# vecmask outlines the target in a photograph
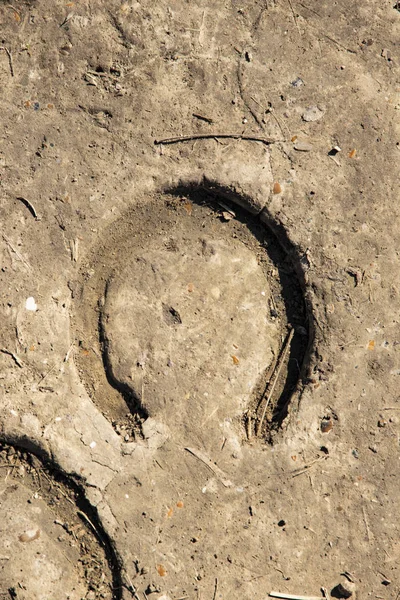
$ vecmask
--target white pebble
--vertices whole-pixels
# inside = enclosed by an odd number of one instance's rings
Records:
[[[37,309],[37,305],[33,297],[28,297],[25,304],[25,308],[28,310],[32,311],[36,311]]]

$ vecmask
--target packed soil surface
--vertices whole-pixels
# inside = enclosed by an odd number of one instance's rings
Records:
[[[266,0],[198,2],[12,0],[0,2],[0,102],[2,117],[0,156],[0,598],[21,600],[96,599],[184,600],[263,599],[272,591],[299,596],[397,599],[400,593],[400,449],[399,216],[400,88],[399,71],[400,5],[395,0],[335,1]]]

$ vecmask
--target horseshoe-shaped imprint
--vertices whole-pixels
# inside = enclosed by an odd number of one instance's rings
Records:
[[[221,419],[245,420],[248,438],[261,433],[269,438],[287,414],[290,399],[304,373],[311,321],[303,295],[300,278],[304,265],[281,228],[279,232],[280,240],[265,223],[268,214],[263,213],[263,222],[221,197],[214,183],[211,191],[200,188],[179,188],[132,208],[108,229],[100,245],[95,248],[81,272],[82,283],[76,305],[76,325],[79,349],[78,362],[83,379],[93,400],[128,442],[136,436],[149,415],[178,432],[197,428],[200,436],[202,427],[218,427]],[[239,197],[238,204],[246,203]]]

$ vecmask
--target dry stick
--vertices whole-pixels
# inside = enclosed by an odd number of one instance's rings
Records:
[[[81,517],[82,519],[88,523],[95,534],[99,537],[100,537],[99,531],[98,530],[91,520],[89,518],[83,511],[77,510],[77,515]]]
[[[296,477],[306,472],[316,463],[329,458],[329,455],[323,455],[314,460],[310,463],[304,466],[304,467],[294,471],[292,471],[292,477]]]
[[[194,456],[206,465],[213,473],[213,474],[217,476],[225,487],[230,487],[233,485],[231,481],[225,478],[225,474],[218,466],[213,463],[211,459],[202,452],[194,448],[185,447],[184,449]]]
[[[367,535],[367,540],[370,541],[370,531],[367,518],[365,507],[362,508],[363,514],[364,524],[365,524]]]
[[[273,143],[282,142],[286,140],[276,140],[269,138],[253,136],[249,136],[240,134],[211,134],[196,134],[185,136],[155,140],[154,143],[156,145],[164,145],[182,142],[204,139],[212,139],[216,138],[227,139],[239,139],[243,140],[260,142],[269,145]]]
[[[79,239],[77,238],[73,239],[75,240],[70,240],[71,258],[72,261],[74,262],[78,262],[79,246]]]
[[[275,113],[274,109],[272,107],[267,110],[266,111],[265,106],[261,105],[252,95],[251,99],[263,109],[267,114],[271,114],[277,123],[281,131],[282,135],[285,135],[282,125],[279,120]],[[286,128],[287,132],[290,138],[290,131],[286,124],[284,123],[283,123]]]
[[[246,418],[246,434],[249,442],[252,436],[252,422],[250,414],[247,413]]]
[[[216,577],[215,581],[215,585],[214,590],[213,600],[217,599],[216,598],[217,591],[218,585],[218,580]]]
[[[140,598],[137,593],[136,589],[132,582],[132,581],[128,573],[125,570],[125,575],[129,585],[129,590],[132,595],[136,600],[140,600]]]
[[[61,486],[57,486],[57,490],[65,497],[65,499],[73,505],[75,504],[63,490]],[[53,483],[49,476],[48,476],[46,472],[42,467],[39,471],[40,474],[40,472],[44,475],[48,482],[50,487],[51,490],[53,486]]]
[[[213,124],[213,119],[209,118],[199,114],[195,113],[193,113],[192,116],[198,119],[208,123],[209,124]]]
[[[343,45],[335,39],[328,35],[322,32],[319,32],[320,34],[321,35],[337,45],[339,47],[343,49],[352,54],[356,54],[356,51]]]
[[[301,32],[298,24],[296,15],[295,14],[291,0],[288,0],[289,5],[293,16],[294,22],[298,31],[298,32],[301,37]]]
[[[238,61],[237,72],[237,77],[239,92],[242,101],[244,105],[249,112],[260,129],[264,132],[264,126],[263,122],[258,115],[253,109],[249,103],[246,97],[247,96],[245,88],[243,81],[243,75],[242,68],[243,60],[242,62],[243,53],[239,53],[240,56]]]
[[[301,6],[306,9],[313,13],[319,17],[322,18],[320,13],[319,13],[313,9],[304,4],[305,3],[299,2],[300,6]]]
[[[32,267],[14,247],[11,242],[8,238],[4,233],[2,233],[2,237],[9,247],[16,255],[22,263],[26,266],[28,270],[32,270]]]
[[[267,397],[263,412],[257,428],[257,435],[260,433],[265,416],[267,408],[274,392],[279,376],[290,346],[294,333],[294,328],[292,328],[289,333],[286,339],[279,359],[274,372],[275,378]]]
[[[3,46],[1,48],[0,46],[0,50],[3,50],[7,53],[9,64],[11,76],[14,77],[14,71],[13,67],[12,56],[11,52],[7,47]]]
[[[46,378],[54,371],[57,366],[56,362],[44,375],[43,374],[39,380],[38,379],[37,385],[38,385],[43,382],[45,378]]]
[[[312,596],[308,596],[296,595],[289,594],[271,591],[269,594],[270,597],[279,598],[289,600],[324,600],[324,598]]]

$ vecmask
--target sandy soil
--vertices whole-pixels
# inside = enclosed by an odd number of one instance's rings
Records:
[[[400,592],[399,461],[400,457],[399,322],[397,311],[400,290],[398,161],[400,148],[399,3],[385,0],[359,3],[317,1],[148,2],[14,0],[0,3],[1,168],[0,235],[0,598],[21,600],[78,599],[264,599],[270,591],[322,597],[321,587],[339,597],[336,585],[354,583],[353,596],[396,600]]]

